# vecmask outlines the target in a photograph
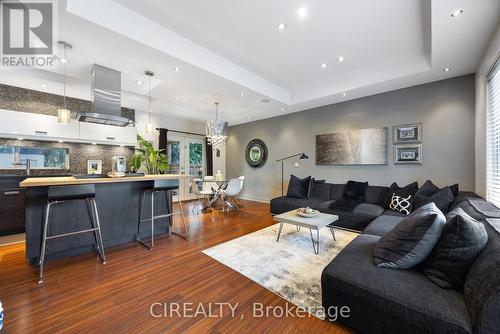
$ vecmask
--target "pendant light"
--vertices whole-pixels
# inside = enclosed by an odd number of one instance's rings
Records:
[[[148,76],[149,89],[148,98],[148,121],[146,125],[145,132],[148,134],[152,134],[154,129],[153,125],[151,122],[151,79],[153,75],[154,77],[154,73],[150,71],[145,71],[145,75]]]
[[[215,114],[215,120],[211,120],[207,121],[206,126],[206,137],[209,145],[210,144],[215,148],[221,146],[225,142],[228,137],[228,123],[218,119],[218,110],[219,102],[215,102],[216,113]]]
[[[71,112],[68,108],[67,110],[66,97],[66,87],[67,67],[68,63],[67,52],[68,49],[72,49],[72,45],[68,43],[63,41],[59,41],[58,44],[62,46],[64,49],[64,57],[59,60],[64,64],[64,71],[63,100],[63,104],[64,104],[63,108],[58,109],[58,123],[66,124],[70,123],[71,117]]]

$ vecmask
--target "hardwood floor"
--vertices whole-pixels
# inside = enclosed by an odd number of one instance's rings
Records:
[[[241,210],[227,214],[191,212],[191,204],[185,205],[192,236],[188,242],[175,236],[158,238],[153,251],[149,251],[136,243],[132,243],[107,249],[107,265],[101,265],[95,253],[46,262],[46,286],[38,287],[37,280],[38,269],[27,264],[25,257],[24,243],[0,247],[0,299],[4,305],[5,320],[4,331],[8,333],[52,333],[56,332],[79,333],[241,333],[347,333],[351,331],[340,325],[312,317],[301,318],[253,317],[253,303],[261,303],[265,306],[294,306],[251,280],[203,254],[202,250],[273,224],[268,204],[245,201]],[[222,317],[162,317],[155,317],[150,314],[151,303],[172,303],[172,302],[202,304],[208,314],[208,303],[227,303],[238,304],[234,318],[226,306]],[[155,314],[161,313],[161,305],[155,305]]]

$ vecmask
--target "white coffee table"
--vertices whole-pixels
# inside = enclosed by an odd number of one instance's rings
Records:
[[[319,254],[320,234],[320,230],[335,221],[338,220],[338,216],[322,213],[320,213],[316,216],[308,218],[302,217],[297,214],[296,210],[290,211],[273,217],[274,220],[280,223],[277,239],[278,243],[284,223],[294,225],[297,227],[297,231],[300,231],[300,227],[304,227],[309,229],[314,252],[315,254]],[[335,233],[334,228],[329,226],[330,231],[334,240],[335,240]],[[312,230],[316,230],[316,240],[314,240]]]

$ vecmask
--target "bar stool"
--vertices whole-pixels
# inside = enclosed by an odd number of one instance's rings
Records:
[[[44,283],[43,271],[46,249],[46,241],[49,240],[64,237],[80,234],[94,232],[95,241],[98,253],[104,265],[106,261],[104,250],[97,207],[95,199],[95,187],[92,183],[88,185],[52,186],[48,188],[48,201],[46,207],[46,213],[43,228],[43,234],[40,255],[40,262],[39,283],[40,285]],[[50,215],[50,209],[53,205],[60,204],[72,200],[85,200],[93,228],[48,236],[48,230]]]
[[[173,219],[169,226],[169,235],[174,234],[186,239],[189,237],[189,233],[180,199],[179,190],[179,179],[166,179],[164,180],[155,180],[152,187],[145,189],[141,195],[138,225],[136,240],[145,247],[150,250],[152,250],[154,246],[154,225],[155,219],[167,218],[180,214],[182,217],[185,235],[180,234],[173,231]],[[180,211],[177,211],[155,216],[154,213],[154,204],[155,194],[159,193],[165,193],[167,212],[169,205],[168,201],[169,197],[169,193],[172,197],[176,196]],[[141,222],[151,220],[151,244],[149,245],[140,239],[140,232]],[[141,220],[144,206],[144,201],[146,193],[151,193],[151,217],[149,218],[142,219]],[[172,211],[173,211],[173,200],[172,202]]]

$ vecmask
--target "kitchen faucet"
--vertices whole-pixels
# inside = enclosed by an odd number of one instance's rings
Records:
[[[24,163],[22,162],[12,163],[12,165],[19,166],[26,166],[26,175],[30,175],[31,173],[31,163],[32,159],[27,158]],[[37,161],[35,160],[34,160],[32,161]]]

